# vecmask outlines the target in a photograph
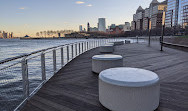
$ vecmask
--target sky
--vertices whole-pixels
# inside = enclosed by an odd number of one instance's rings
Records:
[[[98,18],[106,18],[107,27],[111,24],[124,24],[124,22],[131,22],[133,18],[133,15],[138,7],[141,6],[144,8],[147,8],[152,0],[0,0],[0,30],[3,30],[7,32],[13,32],[14,36],[21,37],[27,34],[30,36],[35,36],[36,32],[48,30],[72,30],[79,31],[79,25],[83,25],[86,29],[87,22],[89,22],[91,27],[97,27]],[[165,0],[157,0],[160,2]]]

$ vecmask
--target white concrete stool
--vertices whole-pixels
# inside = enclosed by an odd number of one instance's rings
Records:
[[[113,42],[109,42],[109,43],[104,44],[106,45],[110,45],[114,46],[114,43]]]
[[[118,67],[122,67],[123,65],[123,57],[119,55],[105,54],[107,55],[96,55],[92,57],[92,71],[96,73],[100,73],[102,71],[106,69]]]
[[[118,41],[114,42],[115,47],[117,45],[123,45],[124,43],[124,41]]]
[[[125,68],[121,67],[123,68],[113,68],[102,71],[99,76],[99,100],[103,106],[104,106],[110,110],[115,111],[154,111],[159,106],[160,90],[159,78],[158,75],[153,72],[141,69],[133,68]]]
[[[100,46],[100,52],[103,53],[110,53],[114,52],[114,46],[110,44],[107,44],[103,46]]]
[[[131,42],[129,40],[125,40],[125,44],[130,44]]]

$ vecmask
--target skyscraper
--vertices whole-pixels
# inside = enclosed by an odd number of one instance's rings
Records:
[[[104,32],[106,32],[106,23],[105,18],[99,18],[98,21],[98,30]]]
[[[79,30],[80,32],[83,31],[82,26],[81,24],[79,27]]]
[[[183,1],[181,0],[168,0],[167,7],[166,17],[165,22],[165,26],[168,27],[173,27],[178,25],[178,20],[179,16],[178,18],[179,12],[179,1]]]
[[[178,17],[179,21],[178,19],[179,26],[180,24],[184,29],[188,24],[188,0],[180,0],[179,5],[179,13],[178,11],[179,15]]]
[[[87,31],[90,32],[90,25],[88,21],[87,27]]]

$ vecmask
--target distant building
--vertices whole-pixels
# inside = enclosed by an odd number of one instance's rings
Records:
[[[106,32],[106,22],[105,18],[99,18],[98,21],[98,31]]]
[[[131,30],[131,26],[129,22],[125,22],[125,26],[124,24],[123,29],[125,31],[130,31]]]
[[[136,21],[136,29],[139,30],[143,30],[143,22],[144,14],[144,10],[140,5],[138,9],[137,9],[135,17],[137,17],[134,19],[136,19],[135,23]]]
[[[124,31],[124,26],[126,25],[122,24],[124,25],[120,25],[116,26],[115,24],[111,24],[110,29],[108,31],[109,34],[117,35],[115,34],[119,35],[117,34],[122,34]]]
[[[144,10],[140,5],[136,12],[137,13],[133,15],[133,21],[131,23],[131,30],[148,30],[151,25],[152,30],[153,29],[158,28],[162,28],[162,23],[163,17],[162,19],[163,15],[162,17],[163,13],[163,11],[166,10],[167,6],[167,1],[161,2],[161,3],[156,0],[152,0],[152,2],[150,4],[149,8],[147,8]]]
[[[166,2],[159,3],[159,4],[154,6],[153,8],[153,12],[151,18],[151,28],[153,29],[157,28],[155,29],[161,29],[162,27],[163,12],[164,11],[166,10],[167,6],[167,2],[165,1]]]
[[[147,8],[145,10],[143,21],[143,30],[148,30],[149,29],[150,15],[150,10],[151,9]]]
[[[88,21],[87,27],[87,31],[90,32],[90,25]]]
[[[179,13],[178,15],[179,11],[179,0],[168,0],[167,7],[166,17],[165,24],[166,27],[173,27],[178,25],[178,17]],[[184,0],[186,1],[188,0]]]
[[[4,31],[3,32],[3,38],[8,38],[8,33]]]
[[[81,24],[79,27],[79,31],[82,32],[83,31],[82,26]]]
[[[179,14],[179,18],[178,16],[179,21],[179,25],[181,25],[184,29],[187,25],[188,27],[188,0],[180,0],[180,1],[179,5],[180,3],[179,8],[179,13],[178,11]],[[181,12],[182,12],[182,13],[181,14]]]
[[[3,38],[3,34],[0,30],[0,38]]]
[[[92,27],[94,28],[90,27],[90,32],[97,32],[98,30],[98,28],[96,27]]]
[[[188,0],[168,0],[167,5],[167,10],[166,15],[165,26],[168,27],[172,27],[170,28],[174,27],[179,26],[183,28],[185,28],[188,24]]]

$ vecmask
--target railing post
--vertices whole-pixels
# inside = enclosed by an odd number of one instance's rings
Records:
[[[82,54],[84,50],[84,43],[82,43]]]
[[[89,49],[89,42],[87,42],[87,52]]]
[[[28,72],[28,68],[27,61],[26,57],[24,58],[23,58],[21,62],[22,66],[22,74],[23,88],[24,98],[30,97],[29,96],[29,85]]]
[[[74,54],[73,45],[71,45],[72,56],[72,60],[74,58]]]
[[[56,50],[54,48],[53,53],[53,66],[54,74],[55,74],[57,69],[56,66]]]
[[[77,42],[75,45],[75,51],[76,57],[78,55],[77,52]]]
[[[61,64],[62,68],[64,65],[64,53],[63,55],[64,51],[62,46],[61,51]]]
[[[83,43],[85,44],[85,51],[87,51],[87,42]]]
[[[46,74],[45,61],[45,54],[46,53],[42,52],[41,57],[41,67],[42,77],[42,81],[45,81],[46,79]]]
[[[69,46],[67,46],[67,64],[69,61]]]
[[[79,42],[79,56],[81,52],[81,47]]]

